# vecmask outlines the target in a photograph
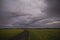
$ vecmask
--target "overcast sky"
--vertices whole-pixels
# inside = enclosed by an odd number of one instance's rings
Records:
[[[54,28],[52,27],[56,28],[54,27],[58,28],[57,27],[59,28],[60,24],[59,26],[60,22],[60,17],[59,19],[60,15],[60,0],[2,0],[1,2],[1,6],[0,19],[0,25],[3,27],[0,27],[1,28],[9,27],[7,28],[13,27],[17,27],[22,28],[20,27],[27,28],[25,27],[32,28],[30,27],[35,28]]]

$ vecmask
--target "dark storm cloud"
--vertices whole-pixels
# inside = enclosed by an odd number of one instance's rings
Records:
[[[47,14],[50,16],[54,16],[52,17],[56,16],[60,16],[60,0],[46,0],[46,2],[48,5],[47,10]]]
[[[59,11],[60,11],[60,5],[59,5],[60,4],[59,2],[60,2],[59,0],[4,0],[2,1],[2,9],[0,14],[0,25],[3,25],[3,28],[4,26],[10,28],[10,27],[13,28],[13,27],[20,27],[20,28],[23,27],[24,28],[28,27],[29,28],[30,27],[31,28],[32,27],[32,28],[37,28],[38,27],[38,28],[45,28],[47,26],[47,27],[50,27],[47,23],[49,23],[49,22],[54,21],[55,22],[55,19],[56,21],[60,21],[59,16],[60,15],[60,12]],[[52,17],[55,17],[55,18],[52,18]],[[54,27],[53,25],[51,27],[53,26]],[[58,16],[58,17],[57,17]],[[51,17],[51,18],[50,17]],[[55,25],[55,24],[54,24]],[[1,28],[1,27],[0,28]]]
[[[39,27],[42,28],[60,28],[60,18],[58,17],[51,17],[53,18],[48,18],[40,20],[32,24],[31,25],[31,26],[39,28]]]
[[[15,12],[16,13],[12,12],[3,12],[1,13],[0,14],[0,23],[1,25],[6,24],[12,24],[16,22],[21,20],[22,22],[23,17],[24,15],[24,17],[27,16],[32,16],[29,14],[20,14],[22,13],[18,14]],[[22,19],[19,18],[21,18],[22,16]]]

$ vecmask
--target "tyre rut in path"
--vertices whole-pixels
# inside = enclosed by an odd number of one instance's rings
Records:
[[[28,40],[29,34],[29,32],[27,31],[25,31],[21,33],[10,39],[8,40]]]

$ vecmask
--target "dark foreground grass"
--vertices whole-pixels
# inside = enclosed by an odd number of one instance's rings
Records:
[[[10,39],[10,38],[15,36],[24,31],[21,29],[1,29],[0,32],[0,40],[6,40]]]
[[[28,30],[29,32],[29,40],[60,40],[60,29],[30,29]],[[15,36],[19,34],[25,30],[21,29],[1,29],[0,32],[0,40],[6,40],[10,39],[10,38]]]
[[[29,36],[29,40],[60,40],[60,29],[32,29],[28,31],[30,32]]]

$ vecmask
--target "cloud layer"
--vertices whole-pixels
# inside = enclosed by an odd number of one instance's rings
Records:
[[[9,27],[7,28],[13,27],[11,28],[17,27],[22,28],[20,27],[27,28],[25,27],[32,28],[30,27],[35,28],[39,28],[37,27],[41,28],[50,27],[47,23],[48,23],[55,20],[57,21],[59,21],[60,19],[59,20],[60,14],[60,4],[59,6],[60,2],[59,0],[3,0],[1,4],[2,6],[2,8],[0,14],[0,25],[3,26],[4,29],[4,26]],[[51,27],[55,27],[53,26],[55,25],[51,26]],[[0,28],[2,28],[1,26]],[[56,18],[57,19],[55,19],[55,18]]]

